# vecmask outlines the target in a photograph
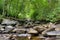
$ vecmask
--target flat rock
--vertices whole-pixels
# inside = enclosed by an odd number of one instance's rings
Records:
[[[15,28],[11,26],[6,26],[5,29],[4,33],[5,32],[9,32],[13,30]]]
[[[21,29],[16,28],[12,31],[14,32],[21,33],[25,33],[26,31],[26,29],[25,28],[21,28]]]
[[[26,31],[29,33],[34,33],[32,34],[39,33],[37,31],[31,28]]]
[[[5,24],[9,25],[12,24],[16,24],[18,22],[16,21],[7,19],[3,19],[2,23],[0,24]]]
[[[17,34],[17,36],[22,37],[32,36],[29,34]]]
[[[46,29],[42,26],[40,25],[38,26],[36,26],[32,28],[38,31],[39,32],[41,32]]]
[[[11,35],[7,34],[0,34],[0,40],[9,40],[9,36]]]
[[[47,35],[60,35],[60,31],[50,31],[52,32],[47,32]]]

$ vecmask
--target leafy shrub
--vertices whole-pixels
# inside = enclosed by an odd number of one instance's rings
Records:
[[[45,20],[53,22],[60,20],[60,4],[59,6],[60,2],[59,0],[5,0],[5,4],[4,8],[5,6],[5,11],[7,11],[6,14],[8,16],[15,17],[21,19],[26,19],[39,20]],[[2,3],[1,2],[2,0],[0,2],[0,4]],[[1,5],[0,5],[0,6],[1,6]]]

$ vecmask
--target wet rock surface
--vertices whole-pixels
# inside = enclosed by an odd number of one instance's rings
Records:
[[[6,34],[0,34],[0,40],[11,40],[8,38],[12,35]]]
[[[30,27],[27,31],[27,33],[31,33],[34,34],[39,33],[37,31],[31,28]]]
[[[16,21],[17,20],[3,19],[2,23],[0,24],[0,38],[1,40],[17,40],[14,38],[13,37],[27,37],[28,38],[28,40],[31,38],[32,35],[36,36],[36,35],[38,36],[41,36],[41,35],[43,36],[46,35],[49,36],[49,35],[53,36],[54,35],[53,33],[57,32],[56,33],[60,33],[60,24],[59,25],[56,25],[52,23],[47,23],[47,24],[40,24],[39,21],[36,22],[30,22],[30,21],[25,22],[24,24],[21,25],[20,22]],[[46,40],[49,40],[49,37],[48,36]],[[32,40],[35,40],[35,39],[32,39]],[[54,30],[55,32],[53,32]],[[52,40],[51,38],[50,39]],[[13,26],[13,25],[15,25]],[[48,34],[49,33],[49,35]],[[38,39],[38,40],[40,40]],[[23,23],[23,22],[22,22]],[[52,33],[51,32],[52,32]],[[12,35],[11,35],[12,34]],[[38,34],[38,35],[37,34]],[[57,35],[58,35],[58,34]],[[14,36],[13,36],[14,35]],[[41,37],[40,37],[41,38]],[[37,39],[36,39],[37,40]],[[41,40],[42,40],[42,39]]]
[[[2,23],[0,24],[5,25],[14,25],[18,23],[17,21],[8,19],[3,19]]]

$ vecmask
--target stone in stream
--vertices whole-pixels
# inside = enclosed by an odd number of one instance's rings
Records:
[[[55,31],[56,25],[52,23],[49,23],[47,26],[49,27],[43,31],[42,34],[46,34],[46,33],[51,31]]]
[[[4,27],[6,26],[0,25],[0,33],[1,33],[5,30]]]
[[[55,28],[56,26],[56,25],[50,22],[51,23],[47,24],[48,27],[51,28],[49,27]]]
[[[0,40],[9,40],[10,34],[0,34]]]
[[[32,36],[29,34],[17,34],[17,36],[22,37]]]
[[[0,30],[4,30],[4,27],[6,26],[0,25]]]
[[[32,28],[34,26],[32,22],[26,22],[28,23],[24,24],[24,28]]]
[[[19,28],[21,29],[16,28],[11,32],[21,33],[25,33],[27,30],[24,28]]]
[[[2,23],[0,24],[7,25],[17,24],[18,22],[13,20],[7,19],[3,19]]]
[[[0,30],[0,33],[3,33],[4,29],[2,27]]]
[[[18,40],[30,40],[31,36],[30,34],[18,34],[16,35]]]
[[[9,32],[13,32],[11,31],[15,28],[11,26],[6,26],[4,31],[2,32],[8,33]]]
[[[45,33],[48,35],[60,35],[60,31],[51,31],[49,32]]]
[[[56,24],[55,30],[58,31],[60,31],[60,24]]]
[[[35,21],[34,23],[36,24],[40,24],[40,21]]]
[[[34,34],[39,33],[37,31],[32,28],[28,28],[30,29],[27,29],[27,33],[30,33]]]
[[[43,30],[44,32],[45,28],[43,26],[39,25],[32,28],[35,29],[37,31],[39,31],[37,32],[41,34]]]

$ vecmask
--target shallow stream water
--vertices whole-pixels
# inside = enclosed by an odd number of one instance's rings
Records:
[[[49,38],[50,37],[42,38],[33,36],[33,37],[30,38],[30,39],[27,37],[15,37],[15,40],[60,40],[60,36],[56,36],[56,38],[53,37]],[[13,39],[9,39],[10,34],[0,34],[0,40],[11,40]]]

